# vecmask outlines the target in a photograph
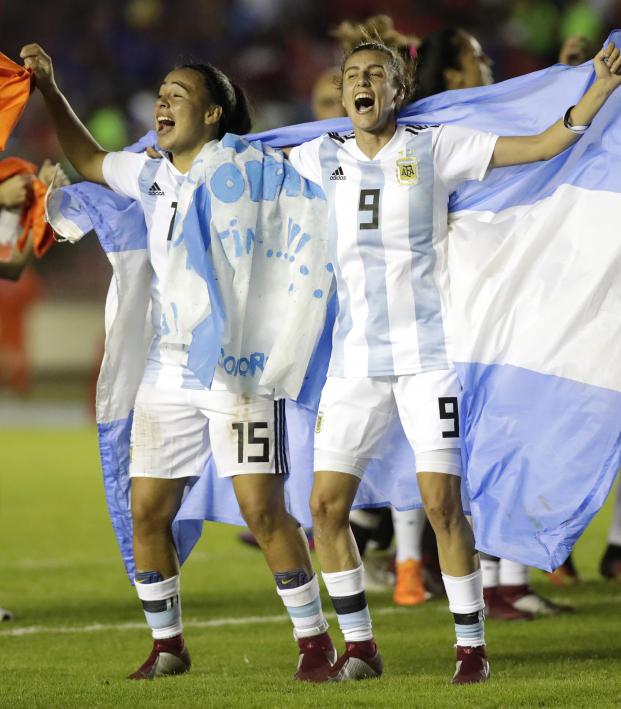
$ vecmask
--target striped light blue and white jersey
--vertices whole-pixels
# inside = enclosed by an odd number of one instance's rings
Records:
[[[184,176],[167,158],[152,159],[145,153],[134,153],[123,151],[107,153],[103,163],[103,177],[113,191],[138,201],[143,209],[147,230],[149,259],[154,273],[150,288],[151,304],[151,320],[155,333],[148,357],[147,372],[152,382],[164,378],[170,384],[176,384],[185,388],[204,388],[188,369],[172,362],[166,362],[166,356],[159,346],[162,327],[162,288],[167,276],[169,247],[174,224],[179,192]]]
[[[450,367],[450,338],[446,322],[449,296],[447,260],[448,202],[450,193],[464,180],[482,180],[487,171],[498,136],[452,125],[430,126],[399,126],[395,134],[372,160],[357,147],[354,135],[327,134],[293,149],[288,157],[298,173],[322,186],[328,201],[329,235],[339,303],[339,311],[333,335],[333,347],[329,375],[337,377],[357,377],[413,374]]]

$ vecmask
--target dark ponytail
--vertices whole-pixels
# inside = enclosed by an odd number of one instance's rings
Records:
[[[242,135],[249,132],[251,128],[251,120],[248,100],[243,90],[231,81],[222,71],[210,64],[199,63],[183,64],[179,68],[187,68],[199,72],[203,77],[208,94],[215,104],[222,108],[222,113],[218,126],[218,139],[222,138],[226,132]]]
[[[446,90],[446,79],[444,73],[446,69],[460,69],[461,35],[461,29],[452,27],[431,34],[425,38],[419,47],[417,54],[418,62],[416,72],[416,82],[413,99],[416,100],[431,96]]]

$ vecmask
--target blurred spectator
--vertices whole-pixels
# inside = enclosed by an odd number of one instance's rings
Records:
[[[25,340],[25,324],[28,311],[41,296],[40,280],[32,269],[22,272],[31,260],[37,247],[37,240],[33,233],[43,225],[34,223],[26,228],[25,241],[20,245],[20,237],[25,221],[25,214],[33,208],[34,190],[37,179],[45,189],[54,182],[54,187],[69,183],[61,167],[46,160],[36,177],[29,171],[20,172],[0,182],[0,241],[3,245],[0,261],[0,387],[6,386],[15,394],[22,396],[27,393],[30,385],[30,373],[28,353]],[[42,210],[33,215],[40,223],[43,219]]]
[[[559,54],[559,62],[567,65],[576,66],[590,60],[596,52],[594,43],[590,39],[583,35],[571,35],[563,42]]]

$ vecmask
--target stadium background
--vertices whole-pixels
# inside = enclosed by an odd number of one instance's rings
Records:
[[[139,609],[125,579],[105,513],[91,413],[94,383],[102,346],[104,301],[111,270],[94,237],[77,246],[57,245],[17,286],[0,282],[0,566],[0,604],[17,612],[15,622],[0,627],[0,706],[120,706],[146,700],[156,706],[280,706],[295,701],[298,706],[446,706],[455,702],[444,678],[450,629],[442,601],[407,611],[392,609],[388,593],[372,599],[387,652],[389,672],[381,686],[313,689],[294,687],[287,681],[296,655],[284,620],[239,626],[230,618],[280,616],[282,612],[258,554],[236,543],[235,530],[211,524],[184,577],[184,607],[197,668],[189,677],[138,690],[119,679],[147,649]],[[568,36],[582,33],[597,45],[612,27],[621,27],[621,4],[616,0],[567,1],[418,0],[330,0],[162,0],[26,1],[0,4],[0,51],[17,60],[22,44],[36,40],[53,56],[59,85],[103,146],[114,151],[150,129],[152,100],[162,75],[173,65],[189,58],[210,60],[244,85],[254,105],[256,129],[309,120],[311,85],[321,70],[338,62],[340,51],[329,33],[342,19],[361,19],[380,12],[391,15],[399,31],[421,37],[448,24],[462,26],[478,38],[493,62],[496,82],[555,63],[561,43]],[[616,706],[621,692],[614,666],[621,654],[618,587],[598,581],[596,566],[603,547],[609,509],[604,509],[577,549],[577,563],[585,580],[581,587],[556,592],[581,609],[577,616],[517,625],[490,623],[501,684],[469,688],[456,703],[461,706]],[[34,94],[6,152],[41,163],[44,158],[63,159],[38,94]],[[22,328],[25,368],[2,338]]]

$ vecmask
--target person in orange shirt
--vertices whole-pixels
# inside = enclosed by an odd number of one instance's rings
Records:
[[[30,385],[30,373],[25,335],[25,325],[28,312],[41,296],[39,279],[35,271],[27,268],[33,257],[43,255],[52,243],[53,238],[51,230],[44,220],[43,208],[44,192],[54,180],[56,186],[68,185],[68,179],[60,167],[46,160],[36,175],[29,171],[19,172],[0,183],[0,363],[0,386],[4,385],[17,395],[26,395]],[[18,163],[14,157],[0,163],[0,171],[5,162]],[[35,191],[38,192],[40,204],[35,206]],[[24,166],[30,164],[20,161]]]

